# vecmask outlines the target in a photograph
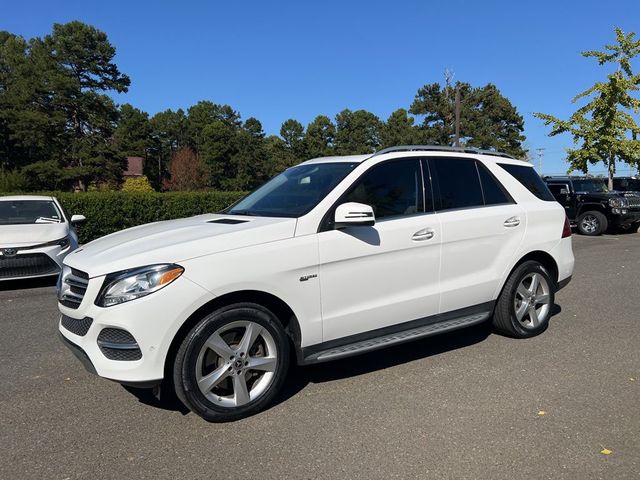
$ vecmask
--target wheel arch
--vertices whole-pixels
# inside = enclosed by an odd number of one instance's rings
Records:
[[[599,203],[585,203],[579,207],[576,213],[576,218],[585,213],[591,211],[596,211],[601,213],[606,216],[606,207]]]
[[[301,349],[301,330],[297,317],[289,305],[277,296],[263,291],[253,290],[242,290],[228,293],[215,298],[204,304],[189,316],[175,334],[168,349],[164,364],[164,379],[172,378],[171,372],[173,361],[182,341],[187,334],[200,319],[220,308],[237,303],[254,303],[270,310],[280,321],[296,352]]]
[[[557,285],[559,273],[559,268],[557,263],[553,256],[548,253],[541,250],[534,250],[522,256],[513,266],[505,277],[502,284],[497,292],[496,298],[498,298],[511,275],[520,265],[527,261],[536,261],[543,265],[548,270],[552,280]]]

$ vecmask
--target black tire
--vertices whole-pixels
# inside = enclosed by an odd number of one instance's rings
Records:
[[[580,214],[577,220],[577,227],[580,234],[588,236],[597,236],[602,234],[608,229],[608,221],[605,215],[597,211],[588,211]]]
[[[627,233],[637,233],[640,227],[640,222],[637,222],[629,226],[629,228],[624,231]]]
[[[249,303],[242,303],[228,306],[211,313],[198,322],[186,336],[176,354],[173,371],[173,381],[176,394],[186,407],[206,420],[213,422],[225,422],[237,420],[254,414],[262,410],[271,402],[281,389],[286,377],[289,366],[289,341],[280,322],[272,312],[260,305]],[[216,403],[205,396],[198,386],[196,375],[198,362],[204,361],[197,359],[207,340],[215,333],[235,322],[249,322],[258,325],[268,332],[272,345],[276,350],[276,364],[269,384],[257,397],[239,406],[224,406]],[[234,370],[223,379],[230,387],[235,389],[235,375],[245,374]],[[224,368],[222,356],[217,356],[218,365],[211,369]],[[257,375],[255,386],[262,375],[256,370],[251,373],[252,377]],[[236,366],[235,362],[228,362],[230,373]],[[244,368],[249,376],[250,369],[239,364],[240,369]],[[232,350],[237,353],[237,359],[240,359],[240,351]],[[248,351],[245,359],[258,357],[250,357]],[[215,397],[219,396],[215,393],[211,393]],[[247,386],[250,382],[244,381]],[[232,329],[231,334],[236,335]],[[220,396],[217,400],[223,400]]]
[[[497,332],[510,337],[519,338],[527,338],[532,337],[541,333],[547,328],[555,298],[556,283],[551,278],[548,272],[543,265],[536,261],[526,261],[520,265],[512,272],[504,286],[496,304],[492,321],[493,326]],[[544,319],[540,319],[540,324],[529,326],[523,326],[516,316],[516,309],[515,305],[517,296],[517,291],[522,282],[534,274],[542,276],[546,282],[548,289],[548,305]]]

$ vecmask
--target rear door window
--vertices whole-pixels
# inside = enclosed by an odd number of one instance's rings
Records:
[[[448,210],[484,206],[484,202],[481,184],[476,165],[474,159],[442,157],[429,158],[429,163],[436,202],[436,210]]]
[[[485,205],[495,205],[515,203],[511,197],[500,183],[484,165],[480,162],[476,161],[476,164],[481,183]]]

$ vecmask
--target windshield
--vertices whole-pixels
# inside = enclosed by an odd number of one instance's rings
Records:
[[[63,221],[62,215],[58,208],[53,201],[47,200],[0,200],[0,225],[36,224],[59,223]]]
[[[608,190],[605,183],[603,179],[581,179],[577,180],[573,180],[574,188],[576,192],[598,193],[599,192],[607,192]]]
[[[353,170],[357,163],[324,163],[301,165],[290,168],[269,181],[228,209],[224,213],[235,215],[267,216],[276,217],[299,217],[309,212],[343,179]]]
[[[620,191],[640,191],[640,179],[628,178],[613,178],[614,189]]]

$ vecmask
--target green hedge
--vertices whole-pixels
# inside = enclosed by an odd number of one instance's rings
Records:
[[[94,192],[80,193],[58,192],[46,193],[57,198],[61,203],[67,215],[81,214],[88,218],[86,222],[77,228],[80,243],[85,243],[102,236],[130,227],[152,222],[217,212],[228,206],[245,194],[241,192],[228,192],[212,191],[210,192],[179,192],[161,193],[115,192]]]

